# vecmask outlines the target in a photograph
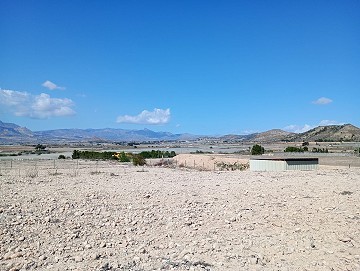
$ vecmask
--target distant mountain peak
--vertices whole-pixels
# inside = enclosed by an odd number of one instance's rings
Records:
[[[110,128],[98,129],[59,129],[33,132],[25,127],[21,127],[12,123],[5,123],[0,120],[0,144],[21,144],[28,143],[32,144],[46,142],[58,143],[67,142],[92,142],[96,141],[100,142],[141,141],[159,141],[194,140],[199,138],[199,136],[188,134],[173,134],[169,132],[158,132],[145,128],[141,130],[130,130]],[[338,125],[320,126],[303,133],[296,134],[284,131],[280,129],[274,129],[259,133],[255,133],[246,135],[226,135],[218,137],[201,137],[230,142],[262,142],[299,141],[360,141],[360,129],[352,124]]]

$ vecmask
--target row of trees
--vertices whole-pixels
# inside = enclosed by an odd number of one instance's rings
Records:
[[[306,147],[296,147],[291,146],[287,147],[284,151],[285,152],[301,152],[308,151],[308,147],[304,146]]]
[[[285,152],[305,152],[309,151],[307,145],[308,147],[309,143],[305,142],[301,145],[304,147],[299,147],[289,146],[283,151]],[[254,155],[261,155],[265,153],[265,149],[260,145],[256,144],[251,149],[251,154]],[[328,153],[328,149],[326,148],[313,148],[312,151],[314,153]],[[357,151],[356,149],[355,151]]]
[[[171,158],[177,155],[174,151],[168,152],[170,151],[159,151],[161,150],[144,151],[138,154],[129,153],[121,152],[120,153],[114,152],[108,152],[84,151],[74,150],[72,155],[72,159],[78,159],[111,160],[117,160],[120,162],[130,162],[132,161],[134,165],[146,165],[146,159],[161,158]]]

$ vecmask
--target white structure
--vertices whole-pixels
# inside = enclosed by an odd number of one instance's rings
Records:
[[[318,169],[318,158],[255,158],[250,160],[250,171],[274,171],[295,170],[314,170]]]

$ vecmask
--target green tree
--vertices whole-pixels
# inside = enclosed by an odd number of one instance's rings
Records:
[[[35,147],[36,150],[38,151],[42,151],[46,149],[46,146],[41,144],[37,144]]]
[[[265,153],[265,151],[264,147],[261,146],[261,145],[255,144],[257,145],[253,145],[253,147],[251,149],[251,154],[254,155],[260,155]]]
[[[306,141],[302,143],[302,146],[309,146],[309,142],[306,142]]]
[[[74,150],[72,155],[72,159],[79,159],[80,157],[80,151],[76,150]]]

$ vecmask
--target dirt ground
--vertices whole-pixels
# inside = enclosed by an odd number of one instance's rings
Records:
[[[268,172],[201,170],[178,166],[186,160],[191,166],[194,162],[194,156],[178,156],[175,168],[147,166],[135,167],[130,164],[103,161],[63,160],[1,162],[0,178],[0,270],[321,270],[360,270],[360,168],[341,166],[322,167],[315,171],[298,171]],[[212,168],[216,159],[232,163],[237,162],[229,158],[195,156],[195,165]]]

